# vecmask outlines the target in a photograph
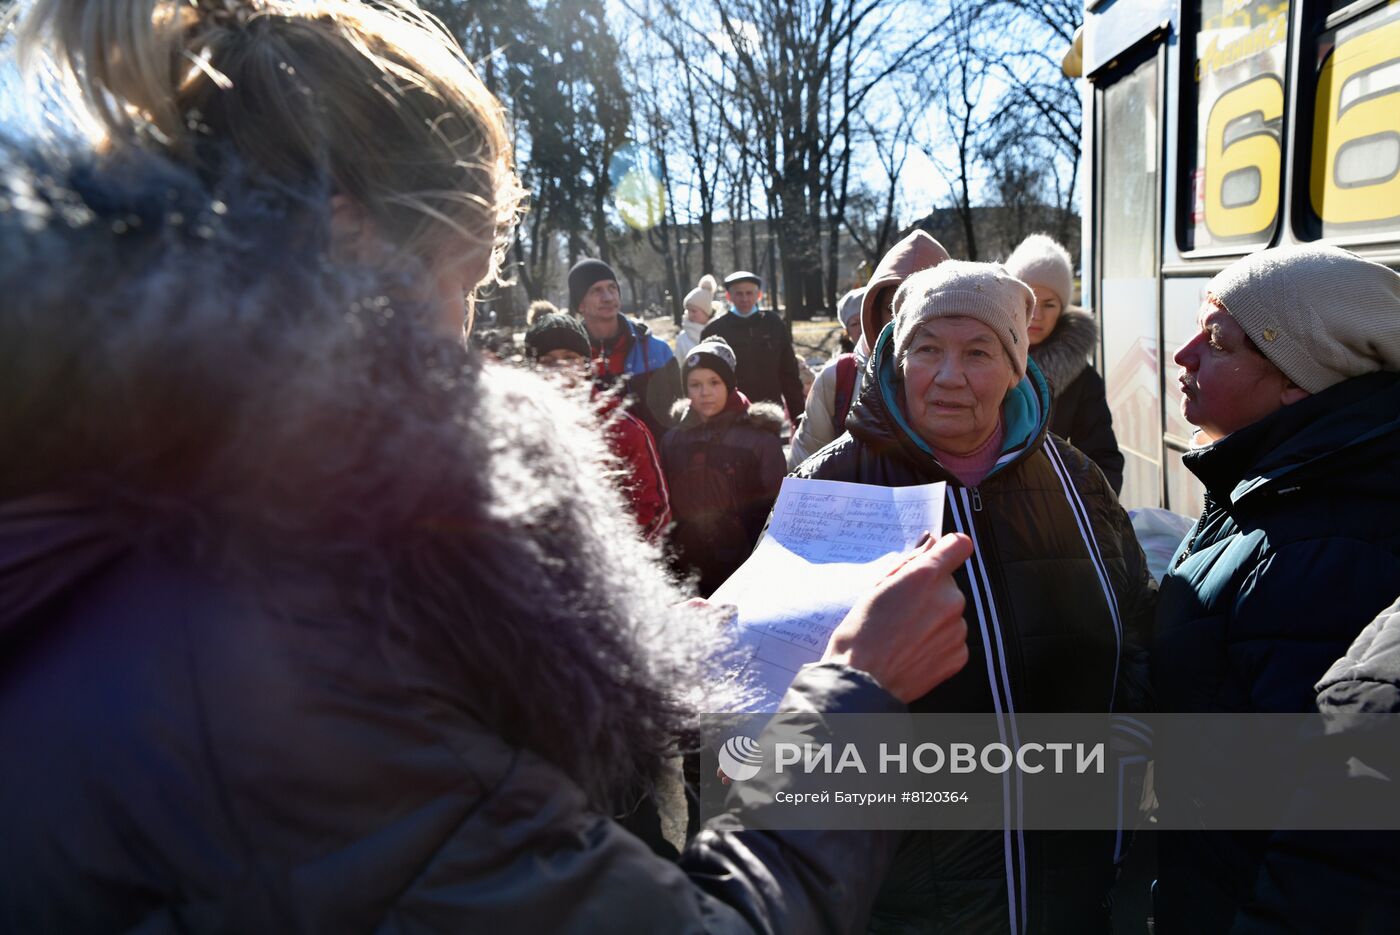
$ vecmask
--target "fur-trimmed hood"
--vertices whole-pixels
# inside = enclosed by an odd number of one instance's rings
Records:
[[[733,425],[748,427],[780,436],[784,423],[784,410],[776,404],[768,402],[751,403],[742,393],[736,391],[731,394],[729,404],[714,418]],[[677,429],[686,431],[703,425],[697,412],[693,414],[689,399],[681,399],[673,403],[670,413]]]
[[[616,801],[637,780],[656,776],[695,713],[733,703],[715,655],[725,645],[718,626],[704,626],[662,570],[656,549],[642,541],[607,474],[613,468],[584,386],[573,398],[545,378],[482,360],[420,325],[407,280],[385,282],[328,261],[324,196],[299,197],[232,181],[213,190],[156,155],[42,157],[0,143],[0,447],[9,455],[0,460],[0,637],[43,633],[43,602],[84,586],[84,575],[105,554],[138,546],[191,560],[294,625],[301,609],[334,614],[397,646],[419,646],[439,678],[435,690],[511,744],[535,751],[570,774],[600,807]]]
[[[1097,325],[1093,316],[1077,307],[1065,307],[1050,335],[1038,345],[1030,348],[1030,355],[1040,368],[1049,382],[1056,398],[1087,368],[1089,357],[1093,352],[1098,336]]]

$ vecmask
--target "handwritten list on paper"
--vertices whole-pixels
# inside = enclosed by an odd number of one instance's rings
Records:
[[[752,710],[773,710],[802,665],[820,660],[832,632],[856,602],[909,553],[926,530],[936,536],[941,532],[945,484],[941,483],[912,487],[892,488],[828,481],[786,478],[776,502],[767,532],[747,562],[710,597],[711,602],[737,606],[741,647],[747,652],[749,676],[761,694]]]

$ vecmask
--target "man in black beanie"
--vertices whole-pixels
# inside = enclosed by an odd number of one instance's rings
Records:
[[[620,289],[616,275],[609,265],[598,259],[583,259],[573,266],[568,275],[571,309],[580,316],[589,338],[595,375],[601,382],[621,382],[629,402],[629,410],[645,423],[654,436],[660,438],[673,423],[670,414],[671,407],[682,395],[679,366],[669,345],[650,334],[645,324],[620,315]]]

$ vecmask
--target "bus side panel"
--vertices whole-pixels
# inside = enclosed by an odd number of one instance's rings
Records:
[[[1104,317],[1102,323],[1107,395],[1119,446],[1125,458],[1124,485],[1120,500],[1127,509],[1160,505],[1161,467],[1159,458],[1161,430],[1159,383],[1159,352],[1157,336],[1157,283],[1154,277],[1129,279],[1106,279],[1102,282]]]
[[[1172,361],[1175,350],[1192,337],[1198,330],[1198,313],[1210,276],[1165,279],[1163,286],[1164,317],[1163,330],[1165,345],[1163,350],[1166,453],[1166,506],[1174,512],[1189,516],[1198,515],[1203,506],[1204,490],[1193,474],[1183,466],[1180,448],[1188,448],[1195,429],[1182,417],[1180,406],[1181,396],[1177,376],[1179,369]]]

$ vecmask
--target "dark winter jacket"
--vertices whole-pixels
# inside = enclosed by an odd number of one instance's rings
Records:
[[[1235,918],[1231,935],[1282,935],[1286,933],[1372,935],[1394,932],[1400,915],[1400,831],[1301,832],[1283,831],[1270,836],[1251,899]],[[1396,781],[1400,776],[1400,747],[1394,722],[1400,713],[1400,603],[1397,599],[1366,628],[1318,684],[1317,708],[1328,721],[1328,729],[1316,741],[1332,768],[1320,776],[1307,777],[1293,794],[1292,807],[1301,811],[1344,798],[1355,807],[1393,819],[1400,810]]]
[[[895,842],[887,835],[746,833],[719,817],[673,863],[657,858],[613,820],[672,756],[685,693],[714,686],[717,622],[687,610],[605,477],[602,434],[589,406],[535,375],[480,362],[453,340],[431,335],[402,289],[329,262],[322,192],[287,206],[288,194],[221,180],[219,202],[199,181],[151,156],[72,166],[48,157],[32,168],[0,149],[0,171],[17,197],[0,203],[0,901],[0,932],[844,932],[861,925]],[[816,712],[905,710],[867,676],[836,665],[802,672],[788,702]]]
[[[1380,609],[1400,593],[1400,374],[1377,373],[1348,380],[1276,412],[1210,446],[1187,454],[1183,461],[1206,487],[1206,508],[1162,584],[1153,661],[1154,686],[1163,710],[1181,712],[1304,712],[1313,709],[1315,684]],[[1161,837],[1158,922],[1165,934],[1224,932],[1253,889],[1267,833],[1176,832]],[[1173,797],[1172,776],[1158,764],[1157,793],[1163,810],[1189,807]]]
[[[1088,363],[1097,339],[1097,327],[1092,315],[1075,308],[1068,308],[1063,311],[1052,333],[1038,345],[1030,348],[1030,354],[1050,383],[1054,397],[1050,420],[1050,432],[1068,441],[1098,465],[1116,494],[1121,492],[1124,463],[1114,432],[1103,379]]]
[[[789,329],[781,316],[772,310],[755,310],[749,317],[743,317],[732,311],[716,317],[706,325],[702,333],[703,337],[719,336],[725,339],[734,351],[737,363],[735,381],[736,387],[754,402],[771,402],[785,407],[788,417],[794,420],[804,412],[805,396]]]
[[[879,337],[844,435],[802,464],[798,476],[901,487],[946,480],[948,486],[946,530],[971,534],[977,551],[957,579],[967,598],[970,661],[960,673],[911,707],[928,712],[1092,712],[1141,710],[1146,703],[1146,643],[1154,605],[1154,585],[1127,518],[1100,474],[1083,454],[1047,433],[1050,390],[1035,364],[1002,406],[1007,441],[997,468],[977,488],[964,488],[907,426],[889,325]],[[1115,876],[1113,833],[1006,832],[915,833],[908,835],[876,905],[873,928],[880,931],[953,932],[1107,932],[1106,896]]]
[[[674,423],[671,414],[672,407],[683,396],[679,366],[670,347],[664,342],[652,335],[644,322],[631,320],[619,314],[619,333],[608,342],[591,341],[595,378],[601,387],[606,388],[619,384],[628,402],[628,411],[641,420],[656,439],[660,438]]]
[[[686,401],[677,405],[678,424],[662,440],[661,452],[675,523],[671,537],[680,569],[699,574],[699,594],[707,597],[748,558],[759,538],[786,471],[781,442],[782,414],[776,405],[760,403],[750,404],[740,392],[732,392],[725,410],[703,422]]]

